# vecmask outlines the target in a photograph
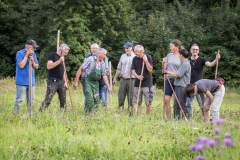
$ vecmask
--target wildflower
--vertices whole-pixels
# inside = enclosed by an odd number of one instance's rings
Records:
[[[92,96],[94,96],[95,97],[100,95],[98,94],[96,94]]]
[[[11,150],[13,147],[14,146],[10,146]]]
[[[223,151],[222,150],[218,150],[218,153],[223,153]]]
[[[180,135],[180,133],[177,134]]]
[[[209,139],[206,144],[208,145],[206,146],[211,146],[212,147],[218,144],[218,142],[214,140],[210,139]]]
[[[161,132],[158,132],[159,135],[161,135]]]
[[[199,138],[196,138],[196,142],[200,143],[201,141],[201,137],[197,137]]]
[[[229,133],[225,133],[224,132],[223,137],[228,138],[232,137],[231,136],[231,134]]]
[[[194,145],[189,146],[189,150],[195,150],[195,149],[197,145],[193,144]]]
[[[224,120],[222,119],[214,119],[212,123],[215,124],[219,125],[220,124],[224,123]]]
[[[226,139],[223,141],[223,145],[233,146],[234,145],[234,141],[230,139]]]
[[[173,130],[176,128],[172,127],[172,131]]]
[[[206,158],[203,156],[198,156],[194,159],[197,160],[204,160]]]
[[[217,134],[221,132],[222,132],[222,130],[218,128],[216,128],[212,131]]]
[[[204,145],[200,144],[198,145],[196,145],[195,149],[196,153],[198,151],[200,151],[200,152],[204,150]]]
[[[35,156],[37,155],[33,153],[34,154],[32,154],[34,158]]]
[[[41,146],[40,148],[39,146],[39,150],[42,150]]]

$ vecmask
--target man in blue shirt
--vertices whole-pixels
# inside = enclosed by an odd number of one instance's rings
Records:
[[[25,44],[25,49],[18,51],[16,55],[16,77],[15,81],[16,87],[16,98],[14,106],[14,110],[15,112],[15,109],[18,114],[20,111],[20,106],[22,102],[22,98],[25,92],[26,92],[27,106],[28,113],[29,111],[29,67],[29,58],[32,59],[32,102],[34,99],[35,82],[34,73],[34,69],[38,69],[39,66],[38,63],[36,55],[34,52],[35,51],[37,47],[39,47],[34,40],[30,39],[31,40],[27,40]],[[34,53],[31,53],[31,49],[33,52]]]

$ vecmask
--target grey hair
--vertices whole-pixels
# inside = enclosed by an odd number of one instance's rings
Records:
[[[100,46],[96,43],[94,43],[91,45],[91,49],[93,45],[97,45],[98,47]]]
[[[141,45],[136,45],[135,48],[139,51],[143,51],[144,53],[144,47]]]
[[[102,53],[104,51],[108,52],[107,51],[107,50],[103,48],[99,48],[96,53],[96,57],[98,54],[98,53]]]
[[[198,43],[197,45],[196,43],[192,45],[191,48],[191,50],[193,46],[197,46],[199,49]]]
[[[59,52],[61,50],[62,51],[66,49],[69,50],[71,49],[66,45],[68,44],[63,43],[59,46],[59,50],[58,48]]]

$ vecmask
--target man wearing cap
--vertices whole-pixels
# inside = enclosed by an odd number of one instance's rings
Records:
[[[144,53],[144,47],[140,45],[136,45],[134,49],[134,52],[136,56],[133,58],[132,65],[131,70],[132,68],[132,74],[136,77],[134,86],[133,103],[139,103],[137,105],[137,115],[140,115],[142,111],[141,105],[142,103],[142,98],[144,94],[145,103],[146,107],[146,114],[149,115],[151,114],[151,104],[153,100],[153,94],[151,90],[152,84],[152,78],[153,62],[152,57],[149,55]],[[138,98],[138,93],[140,82],[141,80],[142,82],[141,83],[139,96]],[[141,75],[143,64],[144,66],[143,74]],[[139,101],[137,102],[137,100],[139,97]]]
[[[132,61],[135,56],[133,52],[132,51],[132,43],[128,42],[123,46],[125,49],[125,54],[122,55],[118,64],[116,73],[114,77],[113,82],[115,85],[117,77],[120,75],[120,82],[118,94],[118,105],[119,109],[120,107],[124,108],[124,103],[126,95],[127,95],[128,100],[128,104],[130,98],[130,105],[129,103],[128,106],[128,111],[130,110],[129,106],[133,106],[132,103],[133,91],[134,87],[134,83],[135,77],[132,75],[131,70]],[[130,94],[129,96],[129,92],[130,90]]]
[[[80,75],[82,76],[81,81],[83,88],[83,92],[85,97],[84,102],[84,110],[85,114],[87,114],[91,112],[93,108],[94,107],[98,108],[99,104],[99,81],[101,77],[102,77],[108,89],[109,93],[113,93],[109,85],[107,77],[107,73],[105,68],[105,64],[103,60],[107,52],[108,51],[103,48],[99,48],[96,53],[96,56],[90,56],[89,58],[85,59],[83,63],[78,70],[77,74],[76,75],[75,81],[73,85],[75,89],[78,87],[78,82]]]
[[[102,105],[105,106],[107,105],[107,87],[104,82],[103,78],[101,77],[100,81],[99,79],[99,84],[100,98],[102,101]],[[91,50],[91,54],[86,55],[85,58],[86,59],[91,56],[96,56],[96,53],[99,48],[99,45],[95,43],[93,45],[92,43]],[[109,74],[108,70],[109,71],[108,59],[105,54],[105,58],[104,56],[103,60],[105,63],[105,67],[107,72],[107,76]]]
[[[20,106],[22,102],[22,98],[25,92],[26,92],[27,106],[28,114],[29,112],[29,67],[29,58],[32,59],[32,102],[34,99],[35,82],[34,73],[34,69],[38,69],[39,66],[38,63],[36,55],[34,51],[35,51],[37,47],[39,47],[34,40],[30,39],[31,40],[27,40],[25,44],[25,49],[18,51],[16,55],[16,77],[15,81],[16,87],[16,98],[14,106],[14,112],[15,110],[18,114],[20,111]]]
[[[50,105],[51,101],[57,91],[60,103],[60,107],[61,109],[65,109],[66,107],[66,95],[67,83],[66,76],[64,72],[64,69],[63,62],[68,53],[70,49],[67,45],[63,43],[63,44],[60,45],[58,49],[58,52],[53,52],[49,54],[47,64],[48,74],[48,78],[47,89],[44,101],[43,101],[41,106],[39,110],[40,111],[47,108]]]

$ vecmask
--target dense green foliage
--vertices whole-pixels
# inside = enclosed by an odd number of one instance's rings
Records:
[[[146,52],[152,56],[154,61],[154,81],[158,86],[162,86],[161,63],[162,59],[170,52],[169,43],[172,39],[179,39],[188,51],[193,43],[197,43],[200,47],[200,51],[199,55],[205,57],[208,61],[213,61],[218,50],[220,50],[221,58],[219,62],[219,68],[218,75],[227,80],[227,85],[233,87],[240,85],[240,62],[239,58],[240,48],[240,5],[239,0],[233,0],[229,1],[223,0],[120,0],[116,1],[112,0],[96,0],[88,1],[84,0],[80,1],[74,0],[70,1],[64,0],[59,1],[55,0],[50,1],[42,0],[27,1],[29,0],[19,0],[15,1],[9,0],[1,0],[0,35],[1,39],[0,46],[1,52],[0,77],[15,76],[15,55],[17,51],[24,48],[24,44],[27,39],[34,39],[40,47],[36,51],[40,66],[36,76],[40,78],[47,78],[46,66],[48,53],[56,51],[57,30],[61,31],[60,41],[68,44],[71,49],[66,59],[67,71],[70,79],[75,77],[77,70],[83,61],[85,55],[90,53],[90,47],[92,43],[98,43],[109,51],[107,55],[112,63],[115,69],[120,57],[124,52],[123,45],[129,41],[136,41],[145,47]],[[204,78],[214,78],[215,67],[211,68],[205,67]]]

